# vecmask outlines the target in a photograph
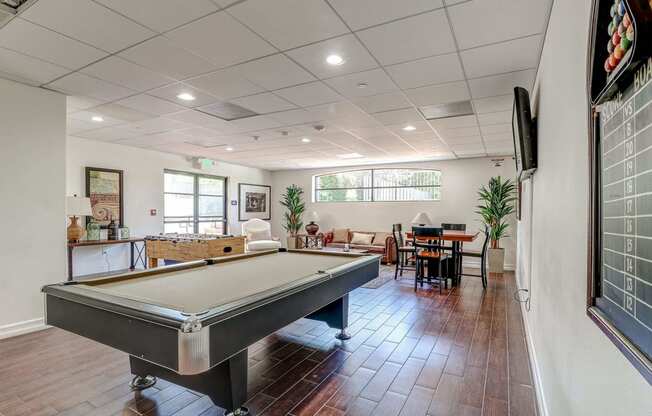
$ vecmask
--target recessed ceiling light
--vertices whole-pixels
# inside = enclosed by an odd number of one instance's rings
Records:
[[[364,157],[364,156],[358,153],[346,153],[348,154],[343,154],[337,155],[338,158],[345,159],[351,159],[360,158]]]
[[[100,116],[92,116],[91,120],[95,122],[103,122],[104,120],[104,118]]]
[[[368,84],[364,82],[361,82],[357,84],[357,87],[360,88],[365,88],[369,85]]]
[[[311,141],[312,140],[306,137],[305,137],[300,140],[304,143],[310,143]]]
[[[177,99],[178,98],[185,101],[191,101],[195,100],[195,96],[189,93],[181,93],[177,95]]]
[[[226,147],[226,148],[225,150],[230,152],[234,150],[234,148],[232,147]]]
[[[331,65],[336,66],[342,65],[345,61],[344,60],[341,56],[335,54],[331,54],[326,58],[326,62]]]
[[[407,131],[415,131],[416,129],[417,128],[412,125],[408,125],[402,128],[404,129],[402,130]]]

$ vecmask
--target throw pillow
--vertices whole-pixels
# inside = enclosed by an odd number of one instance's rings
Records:
[[[333,243],[349,243],[349,229],[333,229]]]
[[[269,229],[264,229],[260,230],[251,230],[247,231],[247,233],[246,237],[248,241],[252,241],[271,240],[271,233]]]
[[[376,246],[385,246],[385,241],[388,236],[390,236],[390,233],[384,232],[376,232],[373,241],[373,245]]]
[[[352,236],[351,243],[351,244],[356,245],[371,245],[374,234],[370,234],[360,233],[354,232]]]

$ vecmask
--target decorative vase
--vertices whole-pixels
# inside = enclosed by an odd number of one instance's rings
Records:
[[[86,230],[87,228],[87,240],[100,240],[100,231],[101,227],[100,226],[97,222],[93,221],[92,221],[87,224]]]
[[[69,242],[78,242],[83,236],[85,231],[78,223],[79,217],[75,216],[71,216],[71,222],[67,229],[67,238]]]
[[[294,249],[296,249],[296,237],[294,236],[287,236],[287,248],[291,250]]]
[[[122,227],[119,229],[120,233],[120,239],[129,239],[130,237],[130,231],[128,227]]]
[[[319,226],[313,221],[312,221],[304,227],[308,235],[316,235],[319,229]]]
[[[504,257],[505,253],[503,248],[488,248],[488,271],[491,273],[504,273]]]
[[[119,238],[119,226],[112,218],[109,223],[107,228],[108,232],[107,239],[110,240],[118,240]]]

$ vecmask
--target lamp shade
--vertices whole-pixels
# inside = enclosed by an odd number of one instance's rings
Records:
[[[428,215],[424,212],[420,212],[413,219],[411,224],[415,224],[419,225],[421,224],[425,225],[432,224],[432,221]]]
[[[320,220],[319,215],[314,211],[310,211],[312,212],[308,212],[306,216],[306,220],[309,222],[317,222]]]
[[[66,199],[66,214],[69,216],[88,216],[92,215],[91,205],[90,198],[73,196],[68,196]]]

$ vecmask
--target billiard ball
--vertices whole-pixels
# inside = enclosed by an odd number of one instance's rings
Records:
[[[615,47],[611,41],[609,41],[607,46],[607,50],[609,54],[613,53]],[[622,41],[621,42],[622,44]]]
[[[622,22],[618,25],[618,29],[617,31],[618,33],[622,38],[623,34],[624,33],[625,33],[627,29]]]
[[[618,6],[618,10],[617,11],[620,16],[623,16],[626,12],[626,8],[623,0],[621,0]]]
[[[620,47],[625,51],[626,51],[630,48],[631,44],[631,41],[625,36],[621,38]]]
[[[612,36],[615,30],[614,29],[615,26],[614,25],[613,21],[611,21],[608,26],[608,32],[609,36]]]
[[[615,3],[611,6],[610,11],[610,16],[613,17],[616,13],[616,9],[617,7]]]
[[[617,24],[618,26],[622,20],[622,16],[618,15],[615,15],[612,20],[613,23],[614,21],[614,24],[617,28]]]
[[[610,72],[614,69],[610,66],[609,62],[609,58],[608,57],[605,61],[604,66],[605,71],[608,72]]]
[[[621,36],[616,32],[612,35],[612,42],[614,46],[619,44],[621,40]]]
[[[616,68],[618,64],[620,61],[620,59],[618,59],[612,54],[609,58],[609,63],[612,68]]]
[[[627,29],[631,24],[631,17],[630,19],[629,14],[626,13],[623,18],[623,22],[622,22]]]
[[[623,57],[625,53],[625,50],[620,46],[622,45],[619,45],[615,46],[613,54],[616,59],[621,60]]]
[[[634,39],[634,28],[633,26],[628,27],[626,33],[626,37],[631,43]]]

